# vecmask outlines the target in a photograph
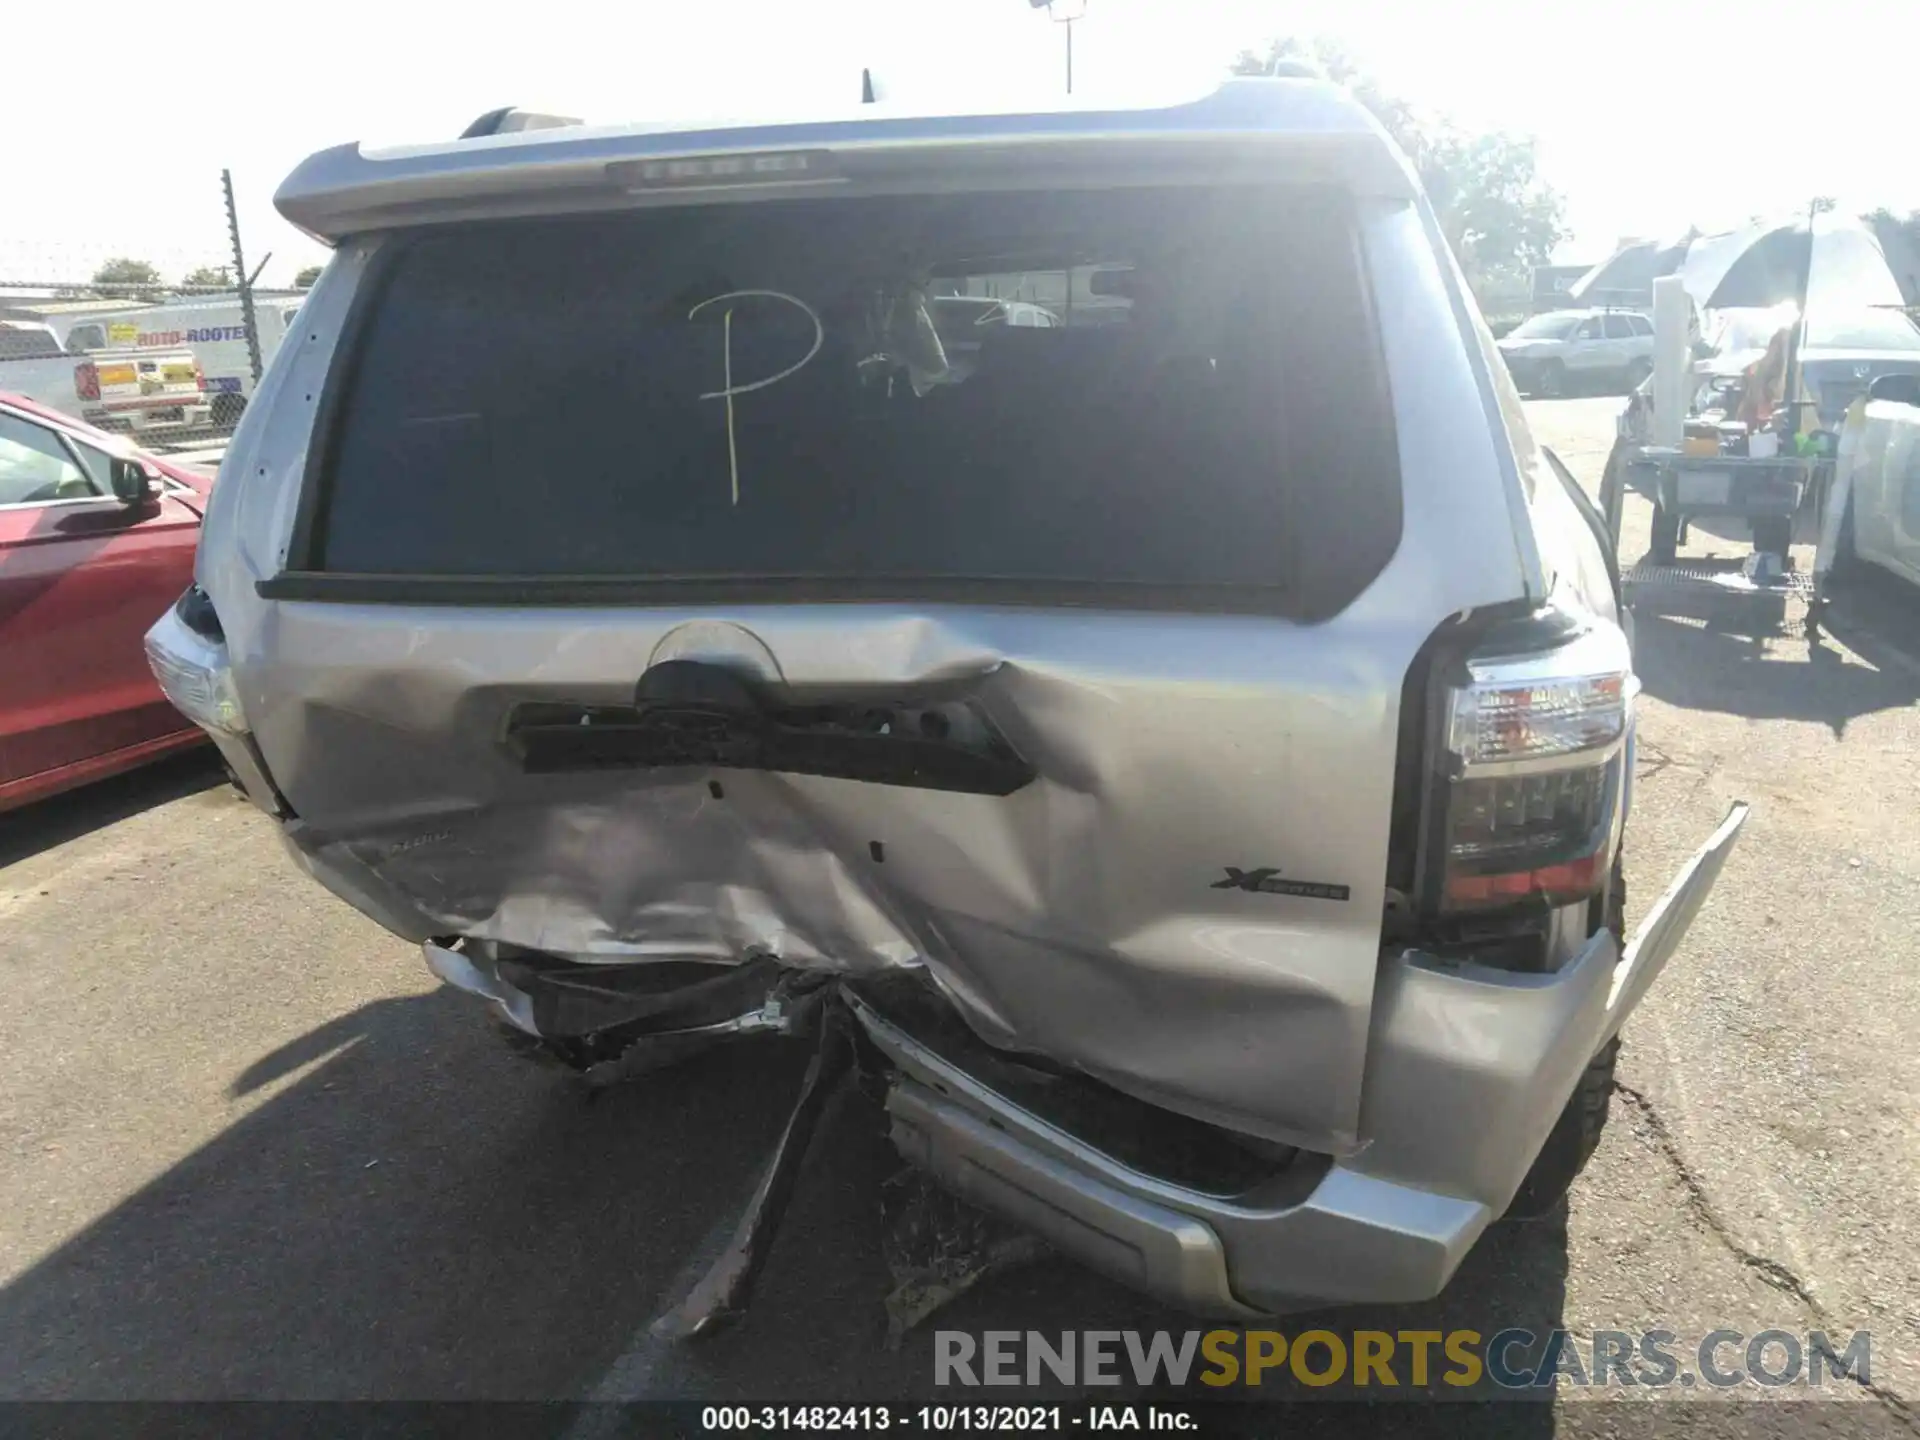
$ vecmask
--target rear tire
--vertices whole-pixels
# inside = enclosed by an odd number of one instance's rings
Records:
[[[1609,1117],[1620,1038],[1616,1035],[1591,1059],[1503,1218],[1514,1220],[1536,1220],[1556,1214],[1569,1188],[1596,1152]],[[1600,928],[1610,931],[1624,948],[1624,876],[1621,861],[1616,857],[1605,899],[1595,905]]]
[[[1507,1210],[1505,1219],[1525,1221],[1545,1218],[1555,1213],[1575,1180],[1596,1151],[1608,1119],[1620,1041],[1617,1035],[1603,1046],[1582,1073],[1569,1100]]]
[[[1628,394],[1635,393],[1652,373],[1654,367],[1650,361],[1643,359],[1631,361],[1625,372],[1625,387]]]
[[[1656,504],[1651,530],[1650,556],[1659,564],[1671,564],[1675,561],[1681,526],[1681,518],[1678,512],[1660,504]]]

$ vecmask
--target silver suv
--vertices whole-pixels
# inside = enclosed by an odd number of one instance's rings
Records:
[[[1521,391],[1538,396],[1552,397],[1605,388],[1631,392],[1652,374],[1655,341],[1651,319],[1640,313],[1612,310],[1566,310],[1534,315],[1498,341],[1499,350]]]
[[[278,192],[285,217],[339,247],[236,434],[206,521],[195,586],[148,640],[167,693],[207,729],[313,878],[423,951],[435,974],[494,1005],[520,1039],[600,1083],[753,1032],[813,1035],[818,1063],[755,1205],[777,1201],[822,1086],[851,1065],[883,1087],[898,1148],[947,1185],[1105,1271],[1192,1309],[1230,1314],[1433,1296],[1492,1220],[1553,1205],[1597,1142],[1619,1031],[1710,890],[1745,812],[1734,812],[1627,942],[1620,868],[1638,686],[1604,523],[1562,466],[1533,445],[1518,397],[1403,157],[1346,93],[1307,79],[1249,79],[1183,108],[698,131],[558,128],[375,153],[351,145],[314,155]],[[938,299],[1038,295],[1057,324],[983,326],[964,367],[946,354]],[[725,1314],[753,1267],[736,1254],[699,1315]]]

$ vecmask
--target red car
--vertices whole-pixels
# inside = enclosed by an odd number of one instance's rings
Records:
[[[18,396],[0,391],[0,812],[202,742],[206,737],[163,698],[144,657],[143,633],[188,587],[211,478],[133,449],[127,442]]]

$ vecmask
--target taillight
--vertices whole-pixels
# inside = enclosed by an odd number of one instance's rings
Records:
[[[207,387],[204,373],[197,364],[194,372],[197,392],[205,393]]]
[[[209,598],[196,584],[150,628],[145,638],[145,649],[150,667],[165,697],[187,717],[211,732],[239,735],[247,730],[226,648],[224,633]]]
[[[101,393],[97,366],[91,362],[83,362],[74,368],[74,382],[77,395],[82,401],[98,401],[101,397]]]
[[[1598,626],[1536,651],[1473,656],[1439,689],[1435,752],[1439,758],[1422,866],[1422,899],[1429,913],[1454,915],[1512,908],[1542,909],[1589,899],[1607,884],[1619,825],[1627,733],[1635,684],[1625,636],[1613,626]]]

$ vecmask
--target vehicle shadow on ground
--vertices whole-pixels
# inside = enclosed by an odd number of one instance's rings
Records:
[[[1848,663],[1839,650],[1813,637],[1804,649],[1796,642],[1782,643],[1784,616],[1801,608],[1796,602],[1771,597],[1656,594],[1634,598],[1635,666],[1647,693],[1680,708],[1721,712],[1758,720],[1782,719],[1818,722],[1843,739],[1849,724],[1860,716],[1913,705],[1920,696],[1920,673],[1899,663],[1876,633],[1881,626],[1830,612],[1821,626],[1867,663]]]
[[[1880,670],[1920,675],[1920,589],[1879,568],[1856,563],[1850,573],[1832,585],[1832,601],[1808,627],[1810,640],[1832,639]]]
[[[591,1097],[567,1076],[511,1056],[472,1001],[444,990],[374,1003],[333,1020],[228,1078],[231,1093],[256,1107],[0,1290],[0,1398],[581,1399],[619,1362],[642,1394],[701,1399],[1024,1398],[1016,1393],[935,1389],[932,1330],[1207,1329],[1064,1261],[1046,1261],[985,1281],[892,1350],[885,1343],[880,1187],[900,1170],[873,1099],[851,1090],[818,1140],[751,1310],[731,1332],[697,1344],[667,1347],[643,1335],[726,1234],[794,1097],[807,1053],[790,1041],[741,1046]],[[1552,1223],[1492,1231],[1442,1298],[1419,1306],[1288,1317],[1276,1329],[1548,1329],[1559,1321],[1567,1268],[1565,1228]],[[1550,1432],[1549,1407],[1517,1403],[1503,1422],[1526,1434]],[[1248,1401],[1288,1393],[1271,1373],[1261,1389],[1225,1392]],[[1450,1399],[1464,1393],[1442,1383],[1437,1351],[1429,1389]]]
[[[115,824],[142,812],[226,782],[216,749],[207,744],[115,777],[103,780],[0,815],[0,867],[4,867]]]

